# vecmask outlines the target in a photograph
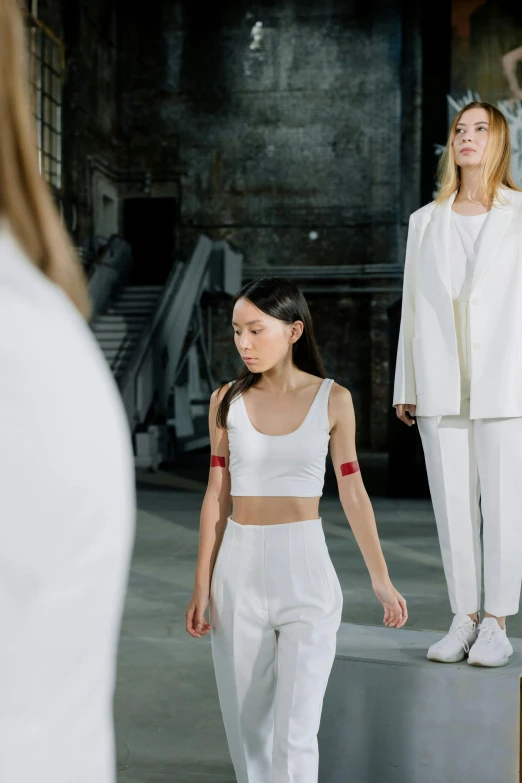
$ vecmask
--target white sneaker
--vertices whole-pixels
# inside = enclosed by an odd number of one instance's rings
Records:
[[[475,666],[494,667],[498,667],[506,665],[513,652],[513,648],[507,637],[505,629],[501,629],[496,619],[487,617],[483,620],[479,627],[479,634],[477,640],[469,654],[468,663]]]
[[[428,651],[427,658],[433,661],[445,663],[453,663],[462,661],[469,652],[471,647],[477,639],[477,625],[467,614],[457,614],[454,618],[448,634],[442,639],[431,646]]]

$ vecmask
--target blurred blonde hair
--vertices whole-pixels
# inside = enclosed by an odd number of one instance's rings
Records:
[[[455,138],[457,125],[466,111],[475,108],[484,108],[488,114],[489,120],[488,140],[481,166],[481,184],[483,193],[490,204],[499,199],[499,189],[505,188],[517,191],[522,190],[515,184],[510,170],[511,154],[510,129],[507,121],[501,111],[489,103],[476,101],[468,104],[459,111],[452,123],[447,144],[438,166],[439,191],[435,200],[439,203],[448,199],[454,192],[459,190],[461,184],[460,169],[455,160],[453,143]]]
[[[85,276],[68,235],[63,227],[49,188],[39,172],[34,121],[31,109],[28,76],[26,36],[22,13],[16,0],[0,0],[0,215],[7,220],[13,234],[29,258],[46,276],[63,289],[83,316],[88,320],[91,310]]]

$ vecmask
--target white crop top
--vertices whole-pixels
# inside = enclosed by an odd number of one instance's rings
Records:
[[[277,496],[318,497],[322,495],[325,471],[325,463],[329,440],[328,399],[333,380],[325,378],[322,383],[304,420],[297,430],[284,435],[269,435],[259,432],[250,421],[242,395],[234,399],[230,405],[227,421],[229,445],[229,466],[232,496]]]

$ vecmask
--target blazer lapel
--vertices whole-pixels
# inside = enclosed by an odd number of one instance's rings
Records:
[[[513,209],[509,197],[509,191],[501,190],[502,197],[509,199],[507,205],[497,206],[493,205],[484,225],[479,243],[475,267],[473,275],[471,290],[474,289],[488,267],[495,254],[498,246],[503,238],[510,223],[513,217]]]
[[[456,192],[441,204],[436,206],[432,218],[429,233],[429,241],[431,245],[431,257],[445,288],[449,298],[452,298],[450,258],[451,226],[451,208],[456,196]]]

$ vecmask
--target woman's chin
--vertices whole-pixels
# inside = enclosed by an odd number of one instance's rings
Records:
[[[472,157],[465,157],[457,161],[457,165],[463,168],[472,168],[480,166],[480,160]]]

